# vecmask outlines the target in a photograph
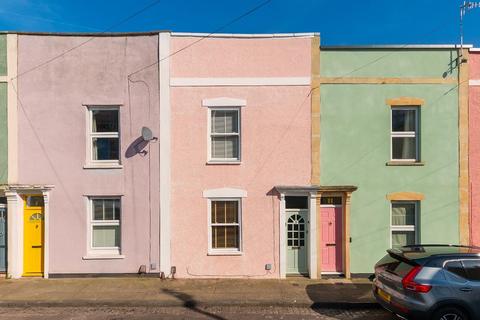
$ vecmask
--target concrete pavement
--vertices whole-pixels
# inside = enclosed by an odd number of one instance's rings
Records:
[[[372,295],[370,283],[366,280],[353,281],[325,280],[312,280],[300,278],[281,280],[239,280],[233,279],[211,280],[162,280],[154,278],[91,278],[69,279],[31,279],[26,278],[17,280],[0,279],[0,307],[64,307],[69,306],[76,307],[109,306],[126,307],[130,306],[135,307],[185,307],[190,308],[220,306],[282,306],[320,308],[377,308]]]

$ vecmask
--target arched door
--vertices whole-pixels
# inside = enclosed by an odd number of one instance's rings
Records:
[[[287,236],[286,235],[287,245],[286,249],[287,253],[287,274],[308,274],[308,260],[307,256],[308,238],[307,234],[308,232],[308,210],[287,210],[286,228]]]

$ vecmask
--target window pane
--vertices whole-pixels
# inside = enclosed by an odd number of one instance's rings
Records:
[[[234,110],[212,110],[212,123],[211,125],[213,133],[238,133],[238,111]]]
[[[416,111],[414,110],[398,110],[392,109],[392,132],[416,131],[416,124],[415,115]]]
[[[92,142],[93,146],[92,150],[93,160],[119,160],[119,138],[93,138]]]
[[[118,110],[92,110],[92,132],[118,132]]]
[[[212,248],[216,249],[223,248],[221,249],[230,248],[235,248],[239,249],[239,226],[212,226]]]
[[[121,208],[120,199],[115,199],[114,202],[114,220],[120,220],[120,213]]]
[[[238,149],[239,149],[239,136],[227,136],[225,137],[212,137],[212,158],[223,159],[229,158],[238,159],[239,155]]]
[[[466,279],[467,277],[465,270],[461,262],[459,261],[450,261],[452,262],[448,262],[445,266],[445,269],[454,274]]]
[[[212,223],[238,223],[238,201],[212,201],[211,204]]]
[[[463,264],[465,268],[467,275],[468,279],[471,280],[476,281],[480,281],[480,260],[463,260]]]
[[[414,245],[415,243],[415,232],[413,231],[392,231],[392,248],[398,248],[407,245]]]
[[[415,225],[415,204],[411,203],[393,202],[392,203],[392,225]]]
[[[103,209],[103,200],[99,199],[94,199],[93,201],[92,199],[93,209],[93,219],[96,220],[104,220]]]
[[[93,232],[92,247],[120,247],[120,226],[93,226]]]
[[[114,220],[114,200],[112,199],[106,199],[105,201],[104,199],[104,204],[105,220]]]
[[[285,199],[285,204],[287,209],[308,209],[308,197],[302,196],[286,196]]]
[[[43,207],[44,205],[44,201],[43,196],[28,196],[27,199],[27,207]]]
[[[392,137],[392,159],[416,159],[416,137]]]

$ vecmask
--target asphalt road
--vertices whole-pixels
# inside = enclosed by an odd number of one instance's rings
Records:
[[[176,320],[183,319],[242,320],[273,319],[277,320],[316,319],[332,320],[336,319],[347,320],[392,320],[397,319],[380,308],[358,309],[317,309],[293,307],[271,307],[267,306],[245,307],[226,307],[204,307],[200,308],[194,307],[190,308],[178,307],[75,307],[27,307],[23,308],[15,307],[0,308],[0,319],[16,320],[35,319],[62,320],[66,319],[77,320],[92,320],[103,319],[114,320],[126,319],[130,320],[135,319],[145,320],[158,319],[172,319]]]

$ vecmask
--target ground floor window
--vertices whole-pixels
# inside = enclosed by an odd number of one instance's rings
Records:
[[[90,239],[90,251],[93,253],[116,254],[120,254],[121,238],[121,228],[120,224],[121,216],[121,202],[119,197],[89,197],[90,211],[89,227]]]
[[[416,244],[418,235],[417,227],[418,221],[418,211],[419,203],[415,201],[391,201],[391,248],[397,248],[403,246]]]
[[[209,253],[236,253],[241,252],[241,199],[209,199]]]

